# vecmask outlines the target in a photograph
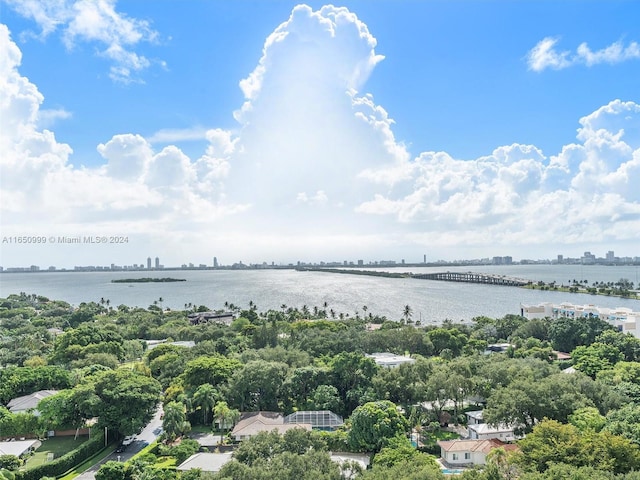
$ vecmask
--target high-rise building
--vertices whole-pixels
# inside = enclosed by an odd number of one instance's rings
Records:
[[[158,269],[160,268],[160,262],[159,257],[155,257],[155,268]]]
[[[557,262],[558,264],[562,264],[564,263],[564,259],[562,254],[558,254],[557,257]]]
[[[214,268],[218,268],[219,264],[218,266],[218,261],[217,257],[214,257],[213,260],[213,266]]]
[[[151,257],[148,257],[147,260],[147,269],[151,269],[152,263],[151,263],[152,261]]]
[[[615,260],[615,258],[614,251],[608,251],[606,255],[606,258],[607,262],[614,262]]]

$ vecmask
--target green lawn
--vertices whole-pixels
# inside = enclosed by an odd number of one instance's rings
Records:
[[[423,432],[421,436],[421,440],[425,445],[432,444],[436,444],[437,441],[442,440],[448,440],[457,439],[461,437],[457,433],[439,430],[435,432]]]
[[[46,440],[42,441],[42,445],[36,450],[35,454],[29,457],[25,465],[25,466],[31,468],[46,463],[48,460],[49,453],[53,453],[53,458],[57,458],[73,450],[88,440],[88,436],[79,436],[75,441],[73,436],[63,437],[52,437]]]

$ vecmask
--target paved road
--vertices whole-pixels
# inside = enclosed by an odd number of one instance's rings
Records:
[[[140,434],[136,435],[136,441],[127,447],[126,451],[121,453],[113,453],[80,475],[76,477],[76,480],[95,480],[95,474],[103,463],[110,461],[127,461],[146,446],[154,441],[162,432],[162,418],[161,420],[162,408],[160,406],[149,423],[144,428]]]

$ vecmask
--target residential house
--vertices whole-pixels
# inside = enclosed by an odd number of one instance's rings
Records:
[[[5,455],[13,455],[17,457],[21,457],[34,451],[41,446],[41,441],[34,439],[28,440],[20,440],[8,441],[0,442],[0,456]]]
[[[36,408],[39,402],[43,399],[58,393],[58,390],[43,390],[32,393],[32,394],[14,398],[7,404],[7,408],[13,413],[25,413],[31,411],[34,415],[39,416],[39,413]]]
[[[386,368],[395,368],[402,364],[407,363],[414,363],[415,359],[411,358],[411,357],[398,355],[387,352],[382,353],[377,353],[367,354],[365,357],[372,358],[377,365]]]
[[[197,453],[191,456],[178,466],[175,469],[179,471],[186,471],[194,469],[198,469],[203,472],[218,472],[227,463],[232,460],[232,455],[231,451],[226,453]]]
[[[445,465],[454,467],[467,466],[485,465],[487,454],[497,448],[503,448],[508,451],[518,450],[518,446],[514,444],[507,444],[497,439],[481,440],[466,440],[459,440],[439,441],[437,442],[441,449],[441,459]]]
[[[467,421],[467,425],[475,425],[484,423],[483,415],[483,411],[481,410],[477,410],[479,411],[470,411],[466,412]]]
[[[310,431],[312,430],[312,424],[292,423],[285,424],[283,414],[275,412],[243,412],[238,422],[234,427],[231,434],[235,441],[241,441],[256,435],[261,432],[269,432],[274,430],[282,434],[291,429],[300,428]]]
[[[193,325],[197,325],[209,323],[218,323],[223,324],[228,326],[232,323],[235,318],[234,314],[231,312],[216,312],[209,311],[205,312],[196,312],[188,314],[188,318],[192,326]]]
[[[498,439],[502,441],[509,442],[517,440],[520,437],[515,434],[513,426],[501,424],[496,426],[492,426],[485,423],[473,424],[467,426],[469,439],[478,439],[482,440],[491,439]]]

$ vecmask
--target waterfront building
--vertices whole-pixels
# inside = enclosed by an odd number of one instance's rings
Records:
[[[542,318],[556,319],[565,317],[570,318],[581,318],[595,317],[606,321],[623,333],[629,333],[640,338],[640,330],[638,327],[638,321],[640,321],[640,312],[633,311],[631,308],[621,307],[611,308],[603,307],[599,307],[592,304],[584,305],[576,305],[569,303],[554,304],[552,303],[543,303],[536,305],[527,305],[521,304],[521,315],[527,319]]]

